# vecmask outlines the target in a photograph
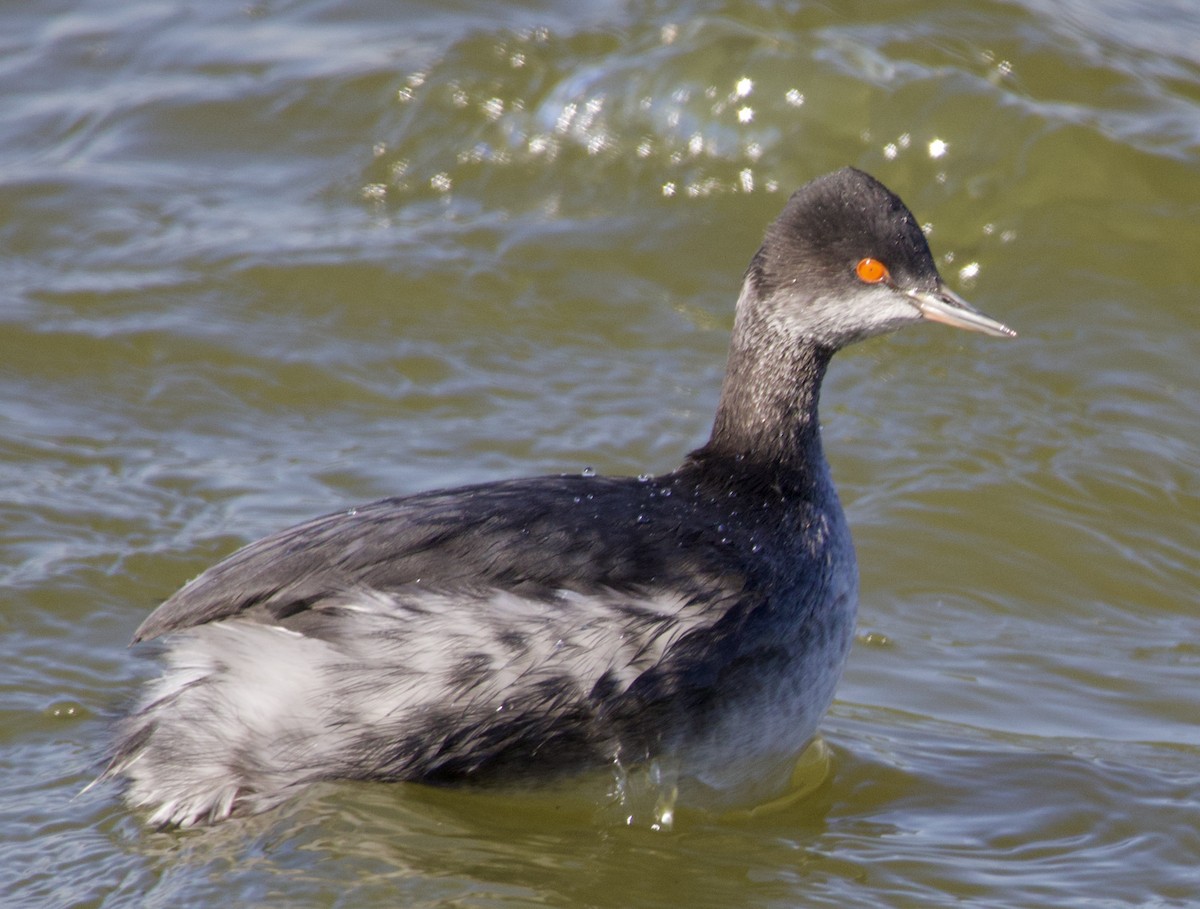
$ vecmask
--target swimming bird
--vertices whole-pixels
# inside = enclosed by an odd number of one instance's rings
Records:
[[[720,804],[777,795],[830,704],[852,641],[857,604],[855,551],[822,448],[817,399],[831,356],[848,344],[928,319],[1002,338],[1015,332],[971,307],[943,284],[918,221],[897,196],[865,172],[849,167],[811,181],[792,195],[749,264],[737,303],[728,363],[710,438],[675,470],[655,477],[549,476],[501,481],[386,499],[318,518],[251,543],[193,579],[138,627],[134,642],[164,637],[166,669],[120,726],[106,776],[126,777],[126,799],[156,826],[190,826],[270,809],[318,780],[417,781],[431,784],[544,780],[607,764],[633,768],[664,759],[677,768],[678,799]]]

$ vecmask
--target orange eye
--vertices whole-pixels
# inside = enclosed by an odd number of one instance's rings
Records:
[[[867,257],[859,260],[855,267],[857,277],[865,283],[872,284],[879,283],[890,280],[890,274],[886,266],[877,259]]]

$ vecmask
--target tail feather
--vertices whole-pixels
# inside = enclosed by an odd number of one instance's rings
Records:
[[[129,782],[125,797],[131,806],[151,811],[148,822],[155,827],[187,827],[219,821],[239,813],[258,813],[283,802],[299,788],[313,781],[322,762],[313,750],[322,744],[321,715],[313,702],[319,699],[317,668],[331,657],[329,645],[278,627],[245,623],[216,624],[173,638],[167,653],[168,668],[136,709],[120,725],[113,757],[100,779],[123,777]]]

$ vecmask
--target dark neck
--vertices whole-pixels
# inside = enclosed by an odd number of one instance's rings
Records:
[[[711,437],[705,446],[692,455],[694,461],[733,459],[751,469],[764,470],[811,482],[826,471],[820,437],[818,411],[820,387],[833,351],[789,332],[761,312],[753,300],[740,300],[725,378]]]

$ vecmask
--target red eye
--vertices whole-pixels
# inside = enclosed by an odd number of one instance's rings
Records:
[[[859,260],[855,267],[857,277],[865,283],[872,284],[890,281],[890,274],[886,266],[879,260],[867,257]]]

